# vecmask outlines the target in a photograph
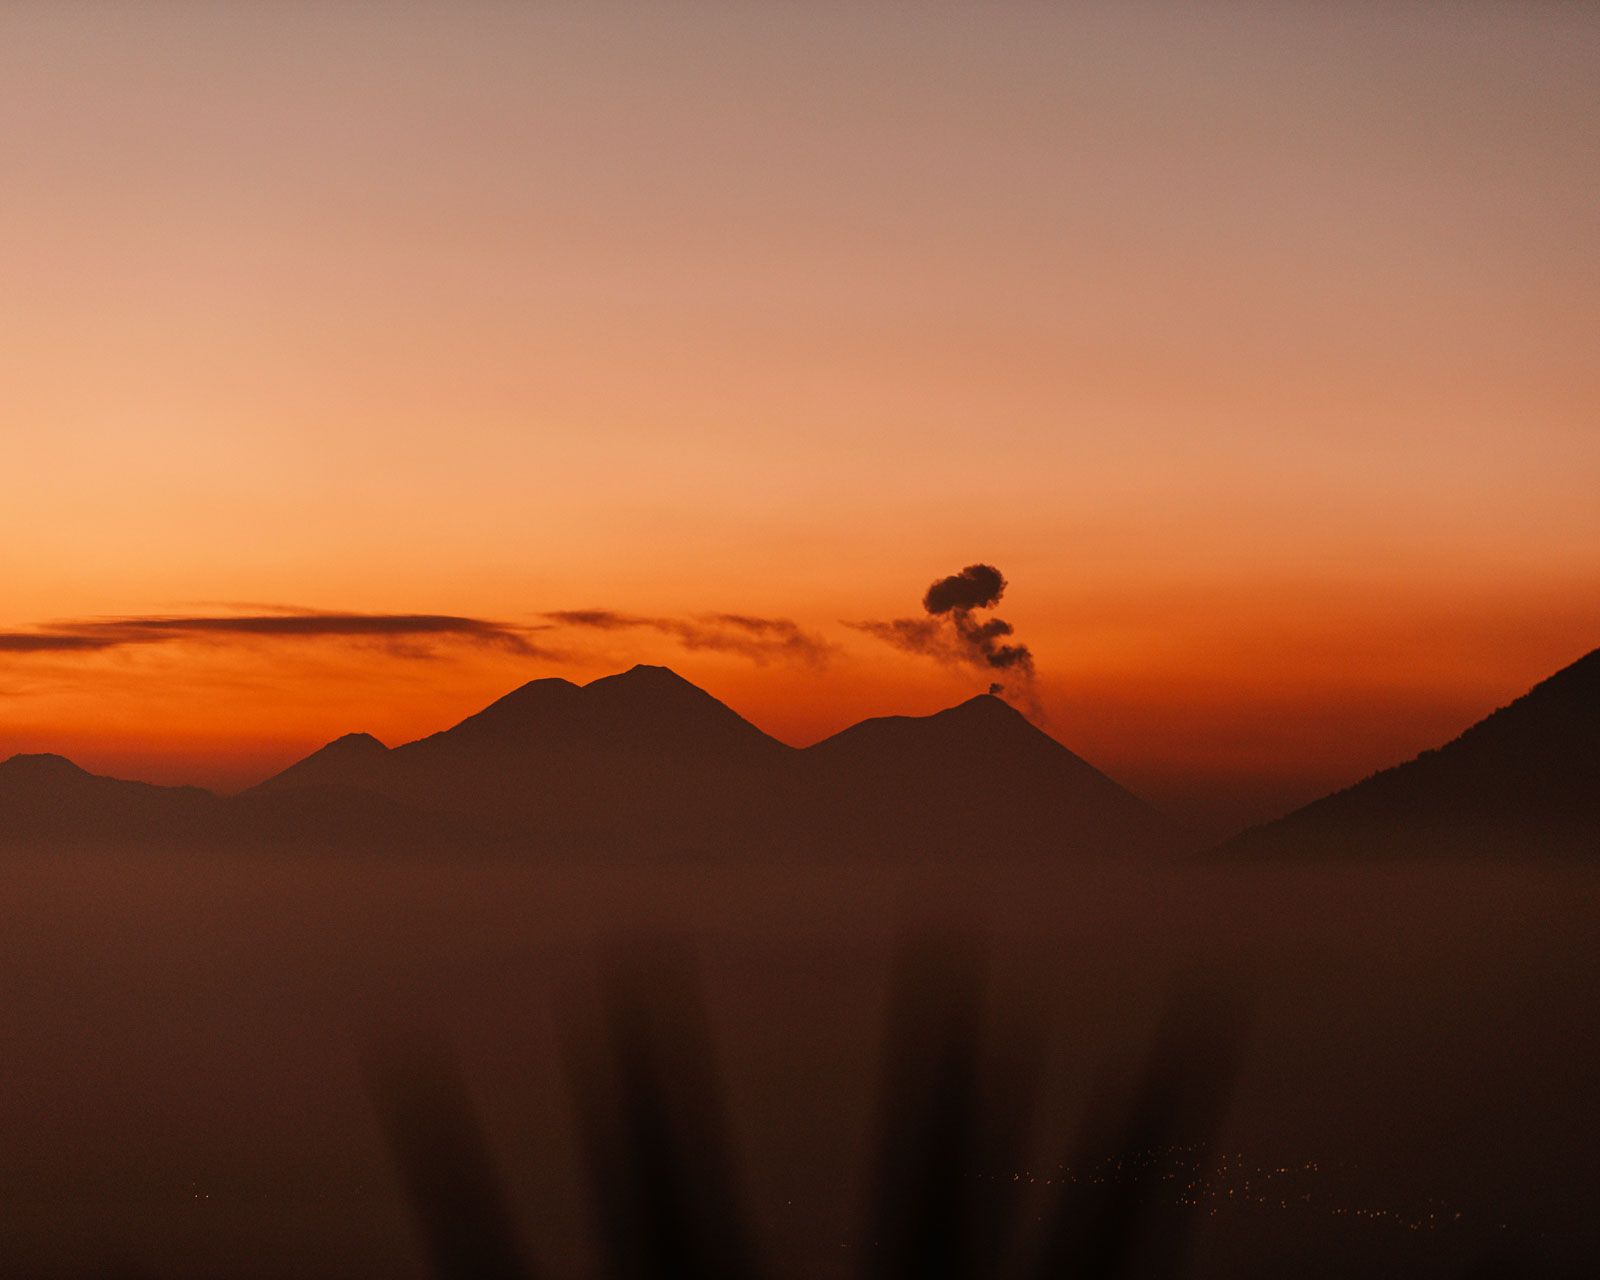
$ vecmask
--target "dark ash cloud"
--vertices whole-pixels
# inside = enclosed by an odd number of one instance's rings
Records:
[[[827,665],[834,647],[820,637],[803,629],[791,619],[758,617],[731,613],[703,614],[688,619],[640,615],[601,609],[550,611],[539,616],[559,626],[609,631],[647,629],[671,637],[686,649],[734,653],[762,665],[774,661],[793,662],[819,668]]]
[[[979,562],[932,583],[922,597],[927,617],[846,623],[904,651],[933,658],[946,664],[1008,673],[1008,679],[990,684],[990,693],[1015,696],[1036,712],[1033,655],[1026,645],[1009,641],[1015,630],[1008,622],[992,616],[982,620],[973,615],[973,610],[994,608],[1008,585],[998,568]]]
[[[923,605],[928,614],[939,614],[991,607],[998,602],[1007,584],[1002,574],[993,566],[976,564],[967,567],[957,574],[938,580],[930,586],[924,596]]]
[[[73,653],[192,640],[225,640],[245,638],[309,639],[332,638],[374,640],[405,657],[432,657],[431,641],[452,641],[491,646],[524,656],[553,656],[529,642],[523,628],[488,620],[448,615],[339,613],[287,608],[274,613],[205,616],[165,615],[63,621],[46,624],[31,632],[0,633],[0,653]]]

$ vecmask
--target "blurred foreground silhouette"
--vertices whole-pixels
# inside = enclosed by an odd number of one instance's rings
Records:
[[[1028,1141],[1045,1112],[1037,1028],[1015,1027],[986,1041],[982,991],[986,975],[982,950],[963,937],[928,935],[903,947],[893,972],[871,1183],[865,1196],[853,1272],[867,1280],[1148,1280],[1184,1275],[1193,1227],[1204,1217],[1152,1155],[1180,1150],[1197,1169],[1211,1151],[1228,1108],[1244,1040],[1245,1018],[1197,979],[1174,985],[1153,1044],[1127,1081],[1104,1080],[1099,1103],[1076,1121],[1068,1175],[1041,1195],[1032,1181],[985,1175],[1023,1168]],[[763,1247],[746,1205],[703,1002],[688,949],[651,943],[614,957],[604,970],[599,1014],[570,1017],[566,1055],[594,1211],[600,1275],[618,1280],[741,1280],[807,1274]],[[434,1275],[452,1280],[546,1276],[536,1250],[517,1238],[507,1198],[461,1079],[447,1055],[414,1044],[372,1059],[371,1091]],[[1509,1248],[1469,1274],[1487,1277],[1547,1274]]]

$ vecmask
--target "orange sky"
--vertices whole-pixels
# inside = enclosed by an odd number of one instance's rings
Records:
[[[805,743],[870,713],[931,710],[984,687],[985,677],[899,653],[840,623],[915,614],[929,581],[981,559],[1012,580],[1001,611],[1036,653],[1049,728],[1113,775],[1176,801],[1213,782],[1270,804],[1343,782],[1440,740],[1600,642],[1599,191],[1593,179],[1600,114],[1600,11],[1588,6],[1092,7],[557,7],[65,6],[18,4],[0,11],[0,478],[0,632],[99,618],[251,615],[279,605],[344,613],[455,615],[524,627],[551,610],[598,608],[678,621],[721,612],[791,620],[830,647],[820,664],[687,649],[664,630],[550,632],[546,658],[469,637],[418,644],[223,633],[81,651],[0,651],[0,753],[48,747],[124,775],[238,785],[351,728],[396,741],[443,726],[528,677],[588,678],[639,660],[667,662],[785,740]]]

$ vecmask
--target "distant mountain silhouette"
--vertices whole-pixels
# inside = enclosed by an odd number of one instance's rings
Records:
[[[807,749],[803,754],[835,828],[880,847],[911,846],[946,852],[1154,850],[1172,845],[1175,832],[1154,810],[1039,729],[1000,698],[986,694],[927,717],[886,717],[867,720]]]
[[[308,786],[373,791],[505,833],[520,830],[552,843],[608,849],[791,849],[850,853],[1128,851],[1170,844],[1170,832],[1155,812],[1036,728],[1000,699],[985,695],[931,717],[869,720],[801,752],[776,741],[702,690],[663,667],[639,666],[581,687],[557,678],[530,682],[452,728],[387,752],[374,740],[340,739],[263,784],[257,792]]]
[[[1154,811],[992,696],[985,695],[929,717],[869,720],[802,751],[778,742],[710,695],[663,667],[638,666],[580,687],[560,678],[532,681],[445,731],[390,749],[367,733],[342,736],[241,795],[225,801],[193,788],[171,789],[92,778],[62,759],[48,769],[28,765],[24,756],[0,766],[0,837],[111,833],[242,845],[374,850],[435,847],[630,855],[696,851],[727,853],[815,852],[842,856],[1132,853],[1172,848],[1174,834]]]
[[[305,787],[333,785],[353,785],[356,778],[363,776],[363,771],[387,755],[388,748],[376,738],[367,733],[349,733],[331,742],[253,789],[259,793]]]
[[[58,754],[21,754],[0,763],[0,836],[18,841],[82,842],[87,845],[122,845],[163,838],[186,841],[215,830],[224,803],[209,792],[195,787],[166,787],[91,774]]]
[[[533,680],[449,729],[385,752],[375,740],[340,739],[254,789],[256,793],[312,786],[372,792],[467,824],[481,839],[530,834],[543,842],[626,853],[638,848],[699,847],[754,837],[777,815],[762,798],[783,792],[793,749],[773,739],[702,690],[663,667],[643,666],[581,686],[559,679]]]
[[[1483,720],[1446,745],[1231,839],[1216,851],[1223,858],[1390,858],[1394,857],[1593,858],[1600,854],[1600,650],[1595,650]]]

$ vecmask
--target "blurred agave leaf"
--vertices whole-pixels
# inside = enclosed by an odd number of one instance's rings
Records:
[[[537,1274],[518,1244],[505,1188],[455,1062],[444,1049],[389,1037],[368,1055],[368,1088],[414,1214],[425,1252],[439,1280],[536,1280]]]

